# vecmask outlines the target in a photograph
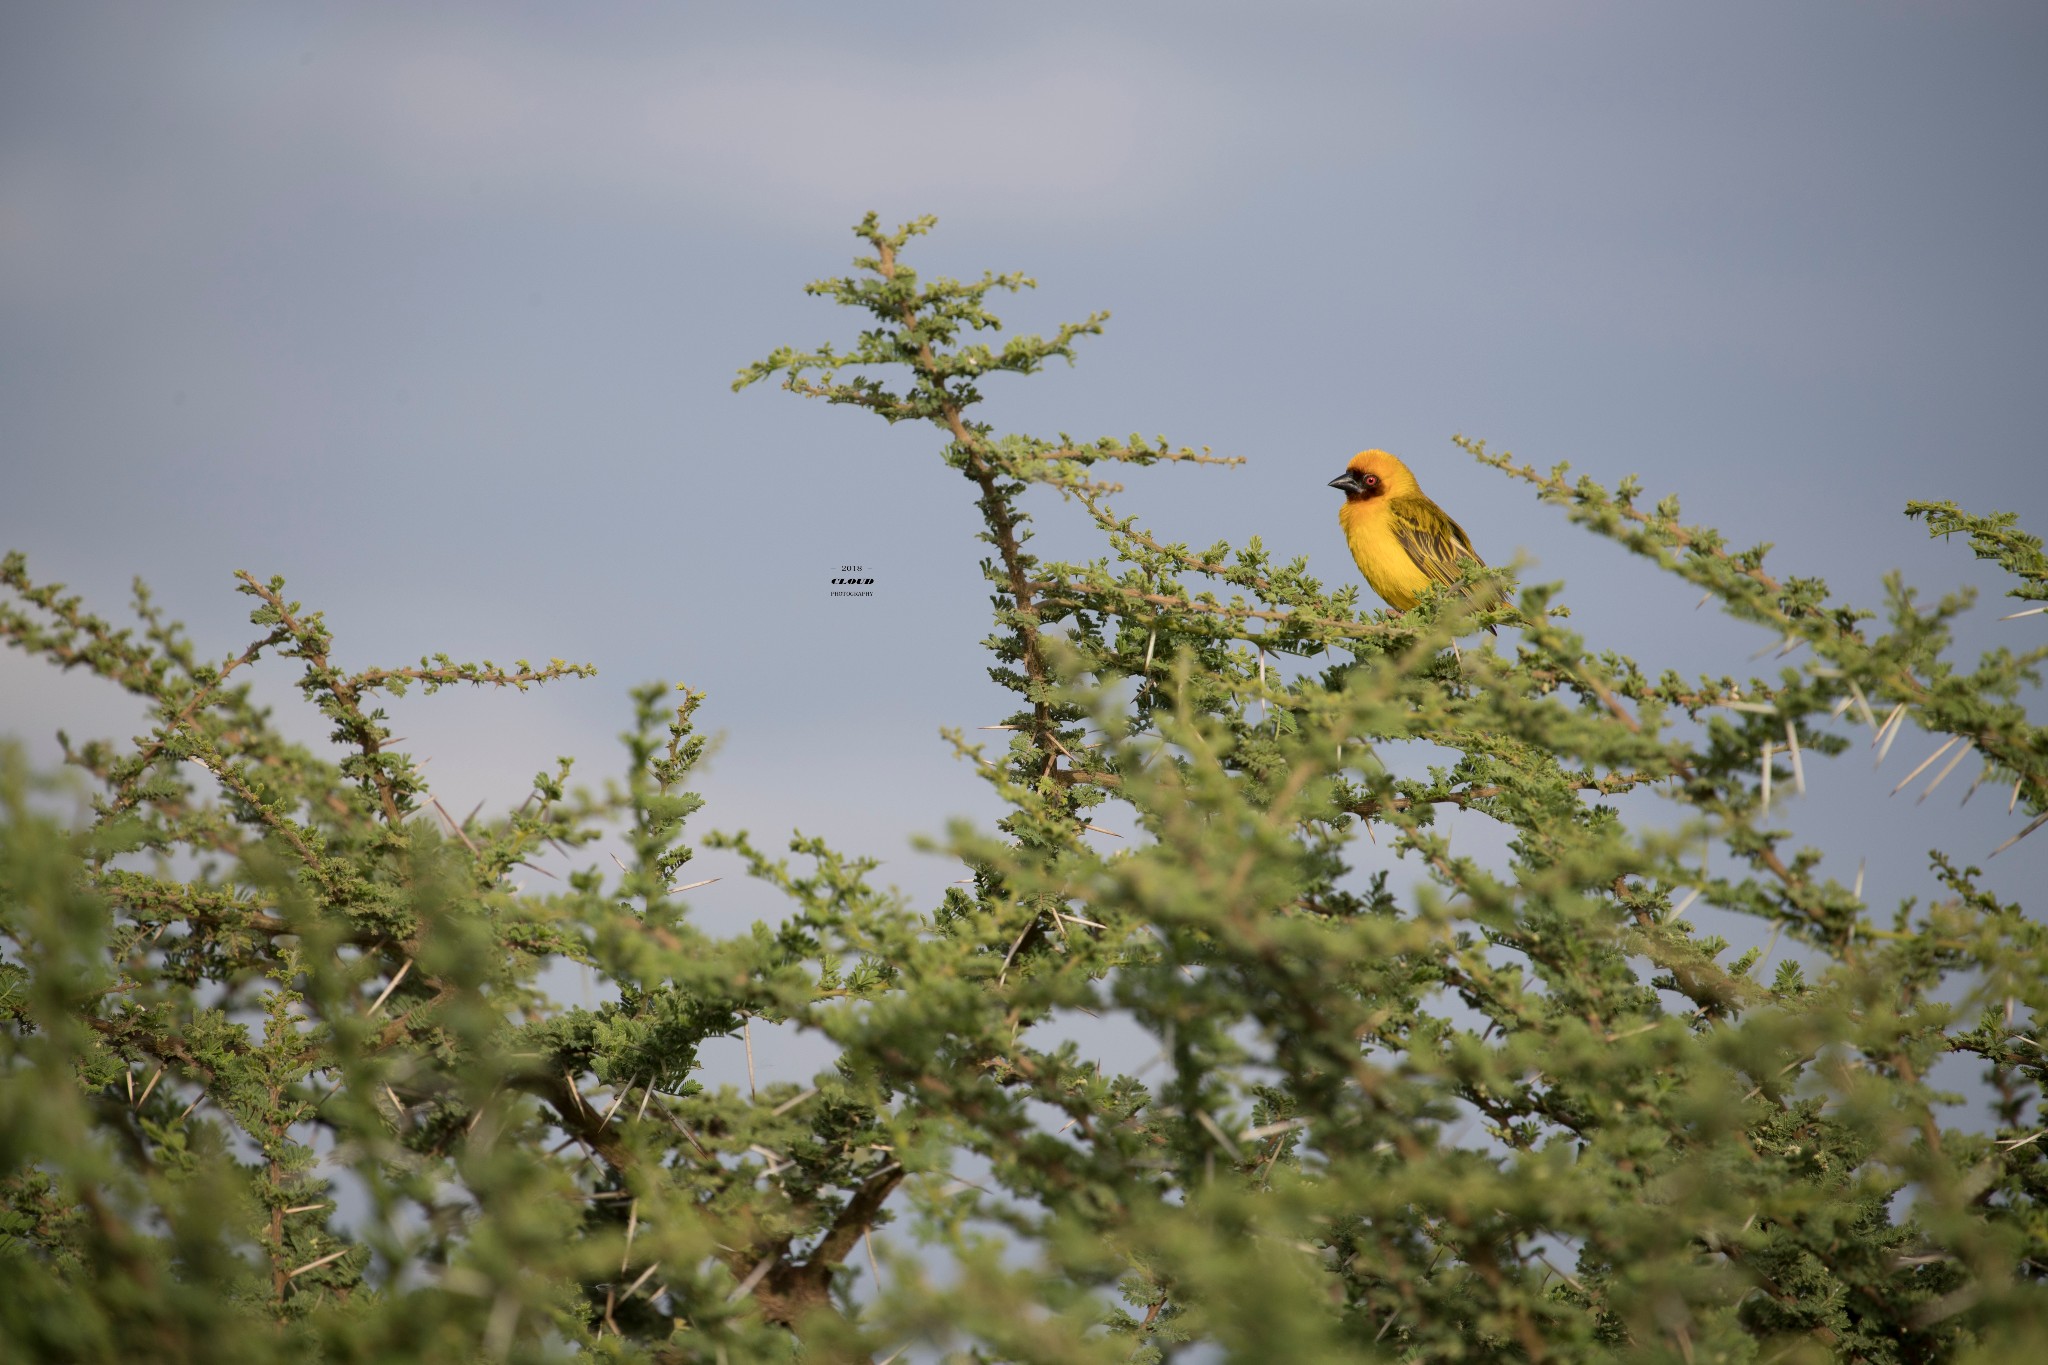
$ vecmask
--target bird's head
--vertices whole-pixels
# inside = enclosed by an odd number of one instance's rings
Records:
[[[1383,450],[1371,449],[1359,453],[1350,460],[1344,473],[1328,485],[1343,490],[1349,500],[1364,500],[1385,496],[1403,496],[1419,492],[1419,488],[1411,472],[1398,458]]]

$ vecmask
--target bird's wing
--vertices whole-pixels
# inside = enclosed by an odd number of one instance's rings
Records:
[[[1456,582],[1461,575],[1460,562],[1464,557],[1483,564],[1460,526],[1427,499],[1404,499],[1395,500],[1390,509],[1389,524],[1397,540],[1416,565],[1432,580],[1447,584]]]

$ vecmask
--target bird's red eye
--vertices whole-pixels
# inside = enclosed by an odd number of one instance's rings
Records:
[[[1378,486],[1380,482],[1379,477],[1375,475],[1366,475],[1363,481],[1365,486],[1369,488]]]

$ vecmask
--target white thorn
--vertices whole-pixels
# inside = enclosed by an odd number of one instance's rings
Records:
[[[1960,741],[1961,736],[1953,736],[1935,751],[1896,785],[1890,794],[1894,796],[1952,748]]]

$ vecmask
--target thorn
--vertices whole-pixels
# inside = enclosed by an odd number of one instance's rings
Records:
[[[1982,783],[1986,781],[1992,774],[1992,766],[1988,761],[1984,768],[1970,786],[1960,804],[1962,806],[1966,806],[1970,798]]]
[[[1781,658],[1790,652],[1801,642],[1796,635],[1788,633],[1782,641],[1772,644],[1768,644],[1750,656],[1751,661],[1761,658],[1775,649]]]
[[[631,1298],[648,1280],[659,1267],[661,1262],[657,1261],[650,1264],[620,1297],[621,1304]]]
[[[448,825],[450,829],[470,852],[472,856],[480,856],[480,851],[463,829],[451,816],[438,798],[429,796],[430,802]]]
[[[816,1087],[812,1087],[779,1105],[770,1112],[772,1116],[782,1116],[819,1092]]]
[[[1767,814],[1771,800],[1772,778],[1772,767],[1771,760],[1775,744],[1771,741],[1765,741],[1762,748],[1760,790],[1761,806],[1760,814]]]
[[[600,1119],[599,1127],[600,1131],[606,1126],[635,1086],[636,1082],[629,1082],[628,1086],[620,1091]],[[626,1268],[622,1264],[621,1273]]]
[[[2033,820],[2017,834],[1992,851],[1989,856],[1994,856],[2017,843],[2048,822],[2048,812],[2044,812]]]
[[[1200,1109],[1194,1109],[1194,1115],[1198,1122],[1224,1149],[1233,1161],[1243,1161],[1242,1150],[1237,1144],[1216,1122],[1208,1113]]]
[[[1852,897],[1859,902],[1862,902],[1866,864],[1867,860],[1860,858],[1858,870],[1852,891]]]
[[[1964,746],[1939,772],[1917,799],[1916,804],[1924,801],[1974,749],[1974,742],[1965,742]]]
[[[1687,894],[1665,915],[1666,922],[1675,921],[1682,917],[1685,912],[1701,893],[1699,888],[1695,887],[1690,889]]]
[[[999,971],[998,986],[1003,984],[1008,970],[1022,944],[1037,921],[1037,916],[1033,915],[1011,946]]]
[[[2016,807],[2017,801],[2021,791],[2024,777],[2016,778],[2008,808],[2008,815],[2012,814]]]
[[[1291,1131],[1307,1127],[1308,1119],[1297,1117],[1271,1123],[1248,1129],[1239,1135],[1241,1141],[1256,1142]]]
[[[1961,736],[1953,736],[1914,769],[1892,789],[1890,795],[1894,796],[1960,741]]]
[[[1887,717],[1874,737],[1873,744],[1878,750],[1874,766],[1881,766],[1892,743],[1896,738],[1906,708],[1904,703],[1899,703]]]
[[[306,1273],[335,1261],[347,1255],[354,1248],[350,1247],[339,1250],[305,1264],[287,1273],[286,1280],[294,1279],[300,1275]]]
[[[1876,731],[1876,721],[1871,709],[1861,689],[1854,680],[1850,679],[1847,683],[1860,715],[1866,725]]]
[[[728,1302],[733,1303],[745,1298],[767,1274],[779,1258],[778,1254],[772,1252],[758,1263],[749,1274],[728,1296]]]
[[[722,880],[722,877],[712,877],[688,884],[669,888],[670,894],[675,894],[685,891],[709,885]]]
[[[1797,739],[1795,722],[1788,719],[1785,726],[1795,785],[1795,791],[1802,796],[1806,791],[1801,752]]]
[[[2013,613],[1999,618],[2003,622],[2048,611],[2048,604]]]
[[[405,977],[413,964],[412,959],[408,958],[394,975],[376,999],[365,1012],[365,1017],[374,1016]]]
[[[160,1065],[150,1079],[140,1096],[136,1099],[134,1107],[138,1112],[147,1100],[164,1073],[164,1067]]]

